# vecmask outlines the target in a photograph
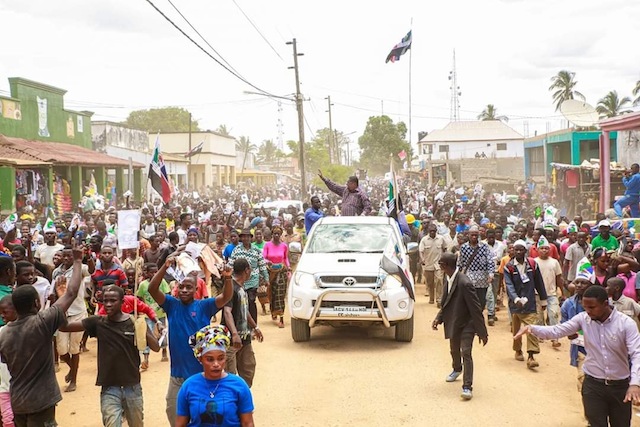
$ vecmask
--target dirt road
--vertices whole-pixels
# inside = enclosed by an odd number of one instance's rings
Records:
[[[254,416],[257,426],[467,426],[584,426],[581,401],[576,388],[576,370],[569,365],[568,340],[563,340],[560,350],[553,349],[550,342],[543,343],[539,357],[540,367],[535,371],[528,370],[523,362],[516,361],[511,350],[511,337],[505,311],[499,312],[499,321],[489,329],[489,344],[483,348],[475,341],[474,346],[475,378],[473,400],[465,402],[460,400],[461,378],[453,384],[443,381],[451,369],[448,342],[444,340],[442,330],[432,331],[430,325],[437,311],[435,305],[428,305],[424,296],[418,296],[416,311],[416,332],[412,343],[402,344],[394,342],[392,331],[375,328],[336,329],[329,327],[319,327],[312,330],[312,340],[307,343],[293,343],[289,328],[279,329],[271,322],[269,316],[260,316],[259,320],[266,342],[254,344],[258,365],[252,392],[256,409]],[[58,420],[61,426],[100,426],[99,388],[95,386],[96,348],[95,340],[90,340],[90,352],[82,354],[77,392],[64,395],[58,409]],[[169,375],[169,364],[160,362],[159,354],[152,354],[150,369],[142,374],[145,405],[145,420],[147,426],[166,426],[164,399]],[[62,385],[65,369],[57,376]]]

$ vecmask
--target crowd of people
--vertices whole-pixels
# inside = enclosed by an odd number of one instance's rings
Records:
[[[257,365],[251,342],[265,339],[257,323],[268,310],[275,325],[284,329],[287,283],[297,264],[314,223],[324,216],[388,215],[388,181],[350,177],[345,186],[318,174],[323,186],[310,186],[301,211],[295,205],[273,210],[253,207],[258,202],[299,199],[301,192],[295,185],[185,193],[166,206],[156,199],[151,204],[129,204],[96,209],[94,203],[84,203],[77,211],[56,216],[25,206],[18,214],[3,219],[0,235],[0,364],[0,408],[3,426],[55,425],[55,404],[63,399],[54,373],[66,365],[65,392],[76,392],[78,367],[89,337],[98,339],[97,385],[102,387],[100,404],[104,426],[121,426],[124,418],[131,427],[143,425],[141,373],[149,368],[149,351],[162,351],[162,361],[171,364],[165,414],[171,426],[204,425],[253,425],[253,400],[250,392]],[[472,398],[473,364],[470,351],[476,334],[484,344],[501,311],[516,335],[522,329],[528,332],[526,350],[519,335],[514,340],[513,355],[530,369],[538,369],[539,337],[551,337],[553,347],[561,346],[558,337],[575,333],[576,317],[585,311],[597,321],[584,301],[592,284],[605,289],[615,310],[639,321],[640,249],[632,228],[601,213],[592,227],[579,216],[567,219],[553,207],[553,197],[523,182],[515,188],[516,200],[478,186],[425,188],[417,180],[401,179],[399,188],[404,210],[398,219],[406,241],[419,245],[409,264],[416,285],[423,285],[429,302],[441,308],[432,327],[445,323],[445,336],[450,339],[453,369],[446,381],[454,382],[464,369],[462,398]],[[640,338],[633,336],[624,342],[632,361],[630,375],[620,366],[604,373],[585,362],[585,381],[622,381],[630,391],[612,398],[610,407],[586,414],[592,426],[606,425],[598,421],[615,409],[627,411],[628,401],[638,399],[639,376]],[[121,250],[118,239],[118,210],[140,211],[139,247]],[[571,365],[578,366],[593,353],[580,333],[571,343]],[[560,326],[567,323],[573,328],[544,332],[535,325]]]

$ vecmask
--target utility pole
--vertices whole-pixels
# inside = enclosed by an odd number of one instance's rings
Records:
[[[299,73],[298,60],[298,56],[302,56],[303,53],[297,53],[297,43],[295,37],[293,40],[285,44],[293,46],[294,66],[287,68],[291,69],[293,68],[295,72],[296,90],[296,104],[298,116],[299,140],[299,158],[301,178],[301,197],[302,201],[306,201],[307,197],[306,179],[305,172],[305,157],[304,153],[305,149],[304,124],[303,99],[300,89]]]
[[[192,161],[191,157],[192,143],[192,115],[193,114],[189,113],[189,135],[188,144],[189,152],[188,150],[189,155],[188,162],[188,186],[192,185],[191,184],[190,176],[191,174],[191,167]]]
[[[334,136],[332,124],[332,115],[331,106],[333,105],[331,102],[331,97],[327,96],[326,98],[328,102],[328,109],[327,111],[329,115],[329,142],[328,140],[329,146],[329,150],[330,162],[333,163],[335,162],[335,148],[337,147]],[[337,157],[339,158],[339,153]]]

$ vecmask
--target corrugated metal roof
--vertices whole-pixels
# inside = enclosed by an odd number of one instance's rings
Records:
[[[0,157],[25,160],[49,162],[54,164],[61,165],[97,166],[114,167],[129,167],[128,160],[121,159],[75,145],[57,142],[26,140],[28,139],[17,138],[0,135]],[[133,168],[142,168],[146,166],[133,161]]]
[[[423,138],[420,142],[442,143],[453,142],[476,141],[524,140],[524,136],[519,133],[501,121],[497,120],[488,120],[486,121],[459,121],[450,123],[442,129],[435,130]]]

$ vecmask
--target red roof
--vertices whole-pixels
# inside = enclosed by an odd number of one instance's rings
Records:
[[[66,165],[116,167],[129,167],[128,160],[121,159],[99,152],[71,144],[45,141],[37,141],[5,136],[0,134],[0,157],[27,160],[32,160],[52,163],[55,165]],[[133,168],[142,168],[146,166],[133,161]]]

